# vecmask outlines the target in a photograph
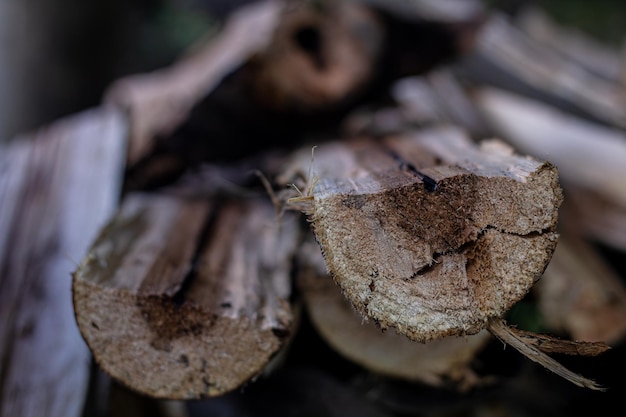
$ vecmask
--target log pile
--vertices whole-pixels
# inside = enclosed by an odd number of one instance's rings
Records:
[[[78,329],[64,315],[63,322],[84,339],[58,342],[85,358],[90,352],[102,376],[92,384],[92,392],[133,392],[161,406],[162,415],[193,415],[216,410],[217,404],[265,404],[262,391],[288,371],[300,352],[307,323],[323,344],[368,375],[381,379],[352,384],[350,390],[387,392],[373,403],[372,415],[410,414],[393,385],[399,381],[461,396],[503,383],[497,372],[481,372],[478,365],[500,341],[577,386],[603,391],[610,382],[561,365],[559,358],[604,357],[622,346],[626,336],[626,290],[622,274],[601,248],[626,252],[624,168],[626,157],[626,88],[616,51],[604,50],[597,66],[584,65],[575,49],[588,44],[553,41],[563,31],[533,9],[515,19],[471,1],[359,2],[303,2],[268,0],[243,7],[227,20],[216,37],[197,45],[168,69],[115,81],[93,114],[66,121],[69,138],[85,123],[95,128],[96,143],[113,148],[99,151],[116,162],[116,168],[102,168],[107,184],[73,183],[84,174],[70,170],[62,185],[46,172],[35,186],[24,183],[27,171],[60,170],[60,161],[29,158],[33,167],[8,156],[0,165],[10,175],[0,179],[0,229],[9,236],[26,236],[23,244],[1,245],[3,272],[1,306],[19,327],[22,314],[48,314],[25,306],[28,292],[16,282],[46,280],[48,268],[17,272],[30,258],[28,246],[61,239],[69,229],[82,233],[71,241],[76,267],[64,275],[68,289],[49,310],[73,308]],[[7,363],[16,363],[19,331],[5,325],[0,386],[3,401],[23,387]],[[81,368],[71,407],[45,415],[76,415],[84,400],[87,368]],[[515,312],[528,303],[545,319],[539,328],[525,328],[515,321]],[[45,217],[24,211],[31,187],[44,187]],[[59,191],[66,189],[78,194],[89,188],[108,203],[79,203]],[[56,220],[72,210],[95,216],[82,227]],[[57,151],[74,164],[96,163],[72,150]],[[329,385],[324,378],[288,374],[281,378]],[[28,139],[23,153],[38,152],[38,141]],[[3,416],[26,406],[4,402]],[[164,400],[208,399],[193,406]],[[281,414],[304,404],[269,407]],[[16,227],[44,231],[46,236],[17,231]],[[113,204],[110,186],[122,191]],[[359,401],[341,396],[355,411]],[[52,403],[61,394],[43,394]]]

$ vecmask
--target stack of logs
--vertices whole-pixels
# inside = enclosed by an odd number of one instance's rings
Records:
[[[173,66],[154,73],[122,79],[111,86],[101,107],[62,121],[2,150],[0,157],[0,247],[2,332],[1,415],[80,415],[85,400],[90,352],[99,368],[120,384],[151,398],[178,400],[224,397],[282,369],[306,317],[319,336],[341,356],[372,374],[463,393],[499,383],[473,369],[479,354],[498,339],[577,386],[600,390],[607,387],[565,368],[548,354],[595,356],[624,341],[626,333],[626,288],[618,273],[593,244],[626,252],[626,75],[618,54],[606,47],[562,40],[574,39],[533,8],[513,19],[472,2],[269,1],[243,7],[227,20],[217,36],[193,48]],[[542,334],[507,326],[511,311],[530,297],[545,321]],[[164,415],[183,415],[190,411],[165,402]]]

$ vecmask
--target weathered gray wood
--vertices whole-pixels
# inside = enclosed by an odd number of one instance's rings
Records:
[[[573,340],[600,341],[613,344],[619,344],[626,336],[626,289],[618,274],[590,244],[574,234],[563,232],[558,246],[543,278],[534,289],[544,320],[555,332],[568,334]]]
[[[331,274],[359,314],[374,320],[382,328],[393,327],[410,338],[422,342],[452,335],[473,334],[484,328],[489,317],[500,316],[527,293],[544,270],[555,248],[558,236],[554,231],[562,198],[556,168],[548,163],[513,154],[511,149],[501,142],[492,141],[476,146],[457,129],[438,129],[388,138],[382,141],[360,140],[322,145],[316,149],[312,174],[303,196],[289,200],[307,213]],[[281,183],[298,182],[298,171],[306,176],[312,159],[305,149],[286,170]]]
[[[70,417],[80,415],[87,389],[90,357],[89,352],[77,329],[72,309],[71,292],[71,273],[76,263],[85,255],[91,241],[117,205],[126,155],[126,122],[120,113],[110,109],[100,108],[75,115],[19,139],[0,150],[0,318],[0,415],[9,417],[20,416],[47,416]]]
[[[297,245],[299,230],[292,217],[286,216],[278,223],[274,207],[266,200],[228,200],[220,204],[210,199],[191,200],[169,195],[130,194],[125,200],[118,214],[104,230],[74,275],[74,303],[79,326],[99,365],[114,378],[135,390],[154,397],[174,399],[190,399],[223,394],[244,385],[259,374],[287,340],[293,320],[289,302],[291,258]]]
[[[608,125],[626,128],[626,91],[621,83],[605,79],[587,70],[582,66],[562,58],[549,49],[527,36],[504,16],[496,13],[489,20],[481,32],[476,44],[476,51],[465,67],[469,71],[470,77],[480,84],[491,85],[512,90],[531,96],[585,116]]]
[[[599,76],[622,85],[622,88],[626,89],[626,63],[624,59],[624,52],[615,47],[599,41],[593,38],[580,29],[572,26],[563,26],[553,20],[541,9],[537,7],[528,7],[513,21],[524,34],[546,48]]]

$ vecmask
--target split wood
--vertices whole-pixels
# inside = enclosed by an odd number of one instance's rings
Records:
[[[418,342],[476,333],[486,328],[506,341],[518,339],[505,337],[508,328],[499,325],[499,318],[527,294],[546,267],[556,247],[558,236],[555,230],[562,196],[557,169],[549,163],[514,154],[511,148],[498,141],[486,141],[477,147],[460,130],[441,128],[377,140],[364,139],[328,144],[316,148],[313,163],[306,149],[294,156],[293,162],[278,180],[280,184],[300,183],[300,194],[287,201],[306,213],[324,256],[329,272],[353,307],[364,317],[373,320],[382,330],[390,327]],[[543,364],[576,384],[598,389],[591,380],[573,378],[542,353]],[[527,356],[530,351],[520,349],[520,342],[511,344]]]
[[[299,234],[297,224],[290,228],[289,217],[282,217],[282,227],[278,227],[273,206],[265,200],[228,201],[218,204],[211,199],[189,200],[165,195],[129,194],[117,215],[104,230],[74,275],[73,293],[76,316],[81,331],[101,368],[113,377],[132,389],[154,397],[174,399],[190,399],[220,395],[237,388],[259,375],[289,337],[293,320],[289,301],[291,259]]]
[[[71,300],[71,273],[76,264],[86,253],[91,242],[118,204],[126,153],[126,122],[121,113],[110,109],[99,108],[88,110],[60,120],[44,128],[15,139],[9,146],[0,146],[0,295],[0,417],[22,416],[77,417],[81,415],[89,384],[90,354],[75,323]]]

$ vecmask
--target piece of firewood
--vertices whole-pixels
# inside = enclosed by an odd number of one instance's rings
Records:
[[[308,137],[333,137],[345,115],[362,104],[385,97],[390,83],[403,76],[423,73],[451,61],[470,50],[482,19],[473,16],[461,21],[430,21],[420,17],[419,13],[395,15],[379,8],[351,1],[310,2],[306,1],[277,1],[274,7],[279,15],[272,22],[276,26],[265,46],[245,60],[227,76],[207,88],[199,81],[187,80],[184,84],[197,86],[191,90],[177,84],[178,67],[186,68],[189,57],[159,73],[169,76],[156,77],[149,74],[132,78],[114,88],[116,95],[132,99],[131,114],[148,114],[150,123],[156,122],[155,129],[141,129],[149,136],[147,152],[129,167],[127,178],[128,189],[135,190],[159,187],[176,179],[184,172],[202,163],[226,163],[256,155],[269,149],[292,150]],[[197,54],[212,57],[216,65],[221,62],[219,45],[226,43],[230,32],[228,26]],[[182,71],[184,77],[203,79],[205,72],[201,67],[196,71]],[[248,37],[264,38],[266,31],[259,35],[252,27],[244,32]],[[133,117],[133,126],[142,123]],[[182,98],[185,105],[175,106]],[[165,122],[169,128],[160,129]]]
[[[567,334],[575,340],[600,341],[611,343],[619,343],[626,338],[626,288],[618,275],[598,252],[582,238],[571,233],[562,231],[560,242],[542,280],[534,288],[542,314],[547,325],[559,332]]]
[[[372,322],[358,315],[342,295],[340,289],[327,274],[326,264],[317,244],[312,237],[302,245],[298,255],[298,268],[297,283],[306,305],[306,310],[315,328],[331,347],[342,355],[374,373],[410,381],[416,381],[437,387],[447,386],[463,392],[484,383],[471,369],[471,362],[492,338],[488,331],[484,330],[475,335],[460,337],[449,337],[420,344],[412,341],[392,330],[383,332]]]
[[[410,338],[422,342],[452,335],[474,334],[483,329],[489,317],[499,317],[527,293],[548,263],[558,240],[555,228],[562,196],[555,167],[548,163],[516,155],[502,142],[490,141],[476,147],[460,130],[442,128],[409,133],[401,137],[390,137],[380,141],[358,140],[322,145],[315,149],[313,176],[316,181],[306,187],[305,195],[289,200],[304,205],[332,276],[342,288],[345,295],[360,314],[373,320],[382,328],[393,327]],[[297,172],[306,173],[311,162],[305,154],[296,156],[278,183],[297,182]]]
[[[567,198],[566,198],[560,212],[563,225],[580,235],[584,236],[595,242],[599,242],[622,251],[626,251],[626,207],[615,202],[611,198],[588,189],[574,186],[567,186]]]
[[[0,417],[25,416],[76,417],[81,415],[89,381],[90,353],[78,331],[71,307],[71,273],[76,264],[87,252],[89,245],[118,204],[126,153],[126,120],[121,114],[111,109],[98,108],[86,111],[58,121],[33,133],[16,138],[9,146],[0,147],[0,303]]]
[[[510,147],[498,140],[485,141],[479,147],[456,128],[438,128],[378,140],[358,139],[314,147],[316,159],[297,153],[277,183],[291,182],[298,195],[287,199],[287,204],[306,213],[323,254],[329,272],[349,302],[361,316],[372,320],[383,330],[391,327],[415,341],[426,342],[450,336],[472,335],[486,329],[531,359],[579,386],[602,390],[596,383],[565,368],[512,329],[505,325],[501,317],[530,291],[549,263],[558,241],[556,230],[558,210],[563,198],[556,168],[549,163],[514,154]],[[298,173],[306,178],[306,183],[298,188]]]
[[[211,199],[188,200],[168,195],[129,194],[117,215],[104,230],[74,275],[74,303],[78,324],[99,365],[114,378],[137,391],[159,398],[188,399],[219,395],[238,388],[260,374],[264,367],[283,345],[291,331],[293,319],[289,302],[291,257],[297,245],[299,230],[286,215],[278,224],[274,207],[266,200],[229,200],[219,203]]]
[[[623,88],[626,88],[625,70],[623,52],[611,45],[598,41],[582,30],[572,26],[564,26],[559,24],[540,8],[531,6],[525,8],[516,18],[514,22],[525,35],[578,65],[593,73],[612,81],[621,84]]]
[[[606,125],[626,128],[626,91],[621,83],[603,78],[587,70],[575,62],[565,59],[527,36],[502,14],[494,13],[481,31],[472,55],[465,63],[466,74],[477,83],[511,90],[524,95],[532,97],[565,110]]]

